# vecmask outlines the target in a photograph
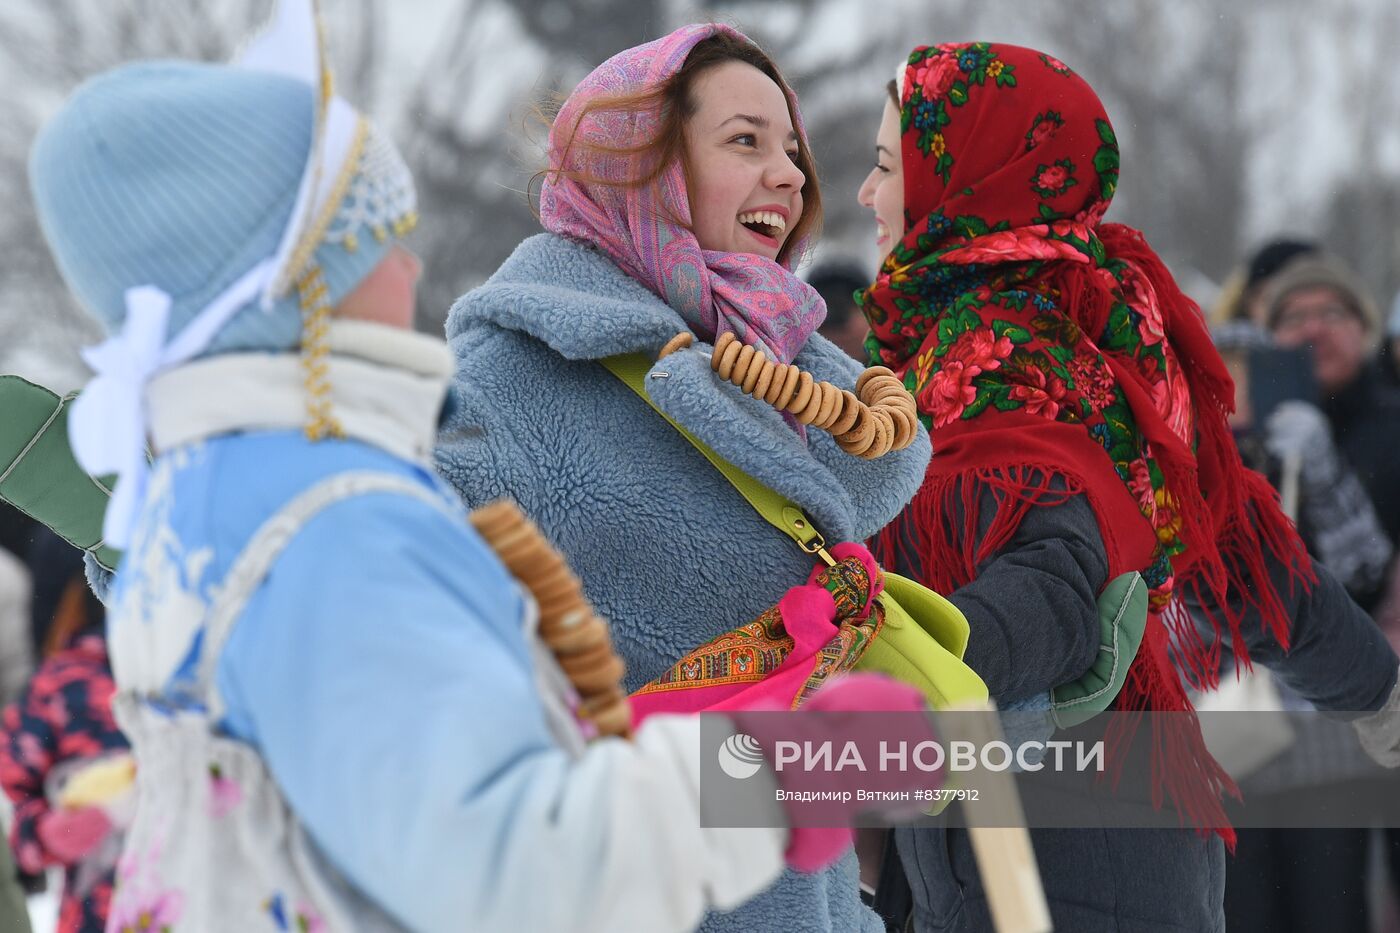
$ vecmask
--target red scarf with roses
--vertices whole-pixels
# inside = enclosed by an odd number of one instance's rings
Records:
[[[1120,150],[1103,106],[1088,84],[1055,58],[1019,47],[977,43],[916,48],[903,71],[901,118],[906,234],[885,260],[876,281],[860,298],[872,328],[870,352],[904,377],[936,450],[923,485],[899,523],[879,541],[884,561],[912,542],[925,584],[947,594],[974,579],[979,566],[1008,542],[1028,509],[1085,494],[1095,512],[1113,576],[1138,569],[1152,588],[1151,612],[1144,640],[1115,705],[1118,710],[1185,713],[1155,719],[1154,783],[1198,826],[1211,826],[1232,841],[1220,797],[1236,788],[1205,748],[1180,675],[1205,688],[1216,683],[1221,642],[1203,640],[1179,600],[1189,590],[1200,605],[1222,608],[1228,591],[1235,607],[1207,610],[1218,634],[1224,626],[1241,650],[1240,626],[1248,608],[1256,609],[1285,646],[1290,626],[1286,608],[1267,571],[1266,552],[1293,568],[1289,586],[1314,580],[1304,549],[1263,478],[1243,469],[1225,423],[1234,388],[1199,313],[1137,230],[1100,222],[1117,185]],[[996,515],[980,515],[980,490],[994,492]],[[1124,750],[1132,738],[1126,725],[1113,744]]]

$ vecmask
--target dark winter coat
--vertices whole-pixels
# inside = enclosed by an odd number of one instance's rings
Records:
[[[1001,690],[1019,695],[1041,691],[1078,676],[1089,663],[1096,623],[1093,595],[1106,583],[1107,561],[1092,510],[1082,495],[1057,506],[1030,510],[1010,542],[984,565],[977,579],[950,596],[968,618],[972,630],[967,658],[986,678],[995,699]],[[1203,838],[1193,830],[1086,830],[1034,829],[1032,839],[1056,930],[1086,933],[1206,933],[1223,930],[1224,848],[1218,837]],[[1323,710],[1378,710],[1396,684],[1397,658],[1378,630],[1329,573],[1318,567],[1319,581],[1310,594],[1290,594],[1293,648],[1286,654],[1255,618],[1246,618],[1244,628],[1251,657],[1275,670],[1281,680]],[[990,933],[993,928],[966,831],[954,829],[897,829],[896,842],[912,888],[917,933]],[[1289,594],[1285,570],[1276,566],[1278,592]],[[1009,660],[1019,670],[1007,674]]]
[[[1376,366],[1365,368],[1353,383],[1323,403],[1322,409],[1331,424],[1337,445],[1358,476],[1371,498],[1381,522],[1393,544],[1400,546],[1400,459],[1395,450],[1400,437],[1400,390],[1386,384]]]

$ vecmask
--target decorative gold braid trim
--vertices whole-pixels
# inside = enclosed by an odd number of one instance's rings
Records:
[[[335,91],[333,75],[326,52],[327,45],[325,36],[326,32],[319,4],[313,7],[317,44],[317,56],[320,66],[319,106],[323,112],[327,109]]]
[[[304,231],[297,244],[288,267],[289,272],[300,280],[304,268],[319,245],[338,211],[351,181],[358,170],[361,156],[369,131],[369,121],[359,114],[353,140],[340,167],[329,197],[311,225]]]
[[[331,310],[328,300],[328,291],[319,266],[312,264],[297,282],[302,316],[302,331],[300,357],[304,374],[308,421],[305,431],[310,440],[319,441],[328,436],[344,437],[343,429],[332,411],[331,389],[328,377],[329,329]]]
[[[418,211],[411,211],[393,222],[394,230],[395,235],[400,238],[404,237],[416,227],[419,219]]]

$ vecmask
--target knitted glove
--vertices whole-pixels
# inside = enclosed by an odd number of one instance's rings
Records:
[[[60,808],[49,812],[40,817],[36,829],[40,841],[53,858],[67,866],[74,865],[100,845],[112,830],[112,825],[102,808],[94,805],[74,808]]]
[[[836,734],[852,735],[860,732],[860,717],[850,717],[850,728],[841,728],[841,713],[886,712],[919,712],[927,710],[921,691],[879,675],[851,674],[832,681],[819,690],[799,711],[785,714],[740,712],[728,714],[739,730],[755,738],[771,764],[776,740],[823,742]],[[789,799],[782,801],[792,827],[785,856],[788,866],[801,872],[816,872],[835,862],[854,843],[851,825],[859,812],[875,809],[870,802],[852,799],[846,802],[825,800],[820,804],[823,817],[830,817],[837,827],[800,826],[803,804]],[[800,778],[801,790],[851,790],[855,784],[866,790],[896,792],[935,788],[942,783],[942,772],[871,770],[850,775],[835,771],[823,776],[825,782],[818,788],[809,773]],[[933,728],[925,717],[904,717],[917,732],[906,737],[912,744],[936,740]],[[774,776],[782,789],[791,789],[792,773],[774,769]],[[826,714],[803,722],[811,711]],[[917,813],[917,808],[906,805],[899,809]]]
[[[1282,463],[1295,458],[1299,464],[1302,481],[1309,488],[1326,486],[1334,482],[1341,468],[1328,422],[1320,410],[1311,404],[1299,400],[1280,403],[1267,420],[1263,439],[1266,449]]]
[[[1369,756],[1379,764],[1388,768],[1400,767],[1400,682],[1398,682],[1384,705],[1379,711],[1353,721],[1352,724],[1358,735],[1360,743]]]
[[[1301,511],[1311,530],[1310,551],[1353,594],[1369,594],[1382,585],[1393,550],[1366,489],[1338,453],[1326,419],[1316,407],[1303,402],[1285,402],[1268,419],[1265,447],[1285,464],[1296,463],[1301,490]]]

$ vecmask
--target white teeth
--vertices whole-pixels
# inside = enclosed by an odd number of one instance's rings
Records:
[[[741,224],[754,223],[760,223],[775,229],[779,232],[785,231],[786,224],[782,215],[771,211],[757,211],[755,212],[747,212],[739,214],[737,219]]]

